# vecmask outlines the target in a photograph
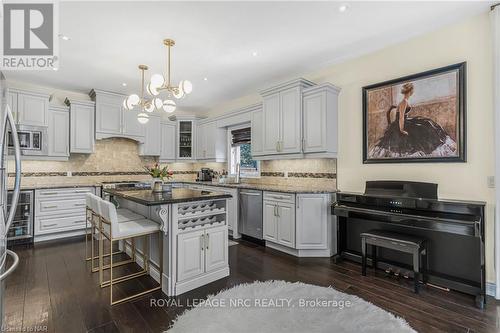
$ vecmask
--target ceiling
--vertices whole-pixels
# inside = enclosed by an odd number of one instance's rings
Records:
[[[6,72],[6,78],[86,93],[93,88],[129,94],[140,91],[140,79],[137,64],[150,65],[149,75],[164,71],[166,58],[162,40],[167,37],[175,39],[176,45],[172,51],[172,78],[174,82],[187,78],[195,85],[192,94],[178,102],[178,108],[187,111],[204,112],[218,104],[250,93],[286,78],[316,70],[341,60],[378,49],[390,44],[433,30],[456,21],[488,10],[490,2],[349,2],[346,12],[339,12],[339,6],[347,2],[147,2],[143,1],[81,2],[60,2],[60,33],[69,37],[68,41],[60,40],[60,69],[56,71],[28,71]]]

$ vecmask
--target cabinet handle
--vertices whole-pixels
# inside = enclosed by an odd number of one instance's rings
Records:
[[[51,206],[44,206],[45,209],[57,208],[57,205],[53,205]]]
[[[45,227],[52,227],[57,225],[57,223],[53,223],[55,224],[48,224],[42,225]]]
[[[304,153],[306,144],[306,139],[302,139],[302,150]]]
[[[276,147],[276,151],[279,152],[279,141],[277,141],[275,147]]]
[[[59,193],[57,192],[47,192],[43,193],[43,195],[56,195]]]
[[[279,150],[281,153],[282,149],[282,145],[283,147],[282,141],[279,141]]]
[[[76,221],[72,222],[75,224],[83,223],[86,221],[81,220]]]
[[[81,206],[86,206],[86,204],[74,204],[74,206],[80,207]]]
[[[200,235],[200,241],[201,247],[200,245],[201,251],[202,253],[204,249],[204,235]]]
[[[209,234],[206,234],[206,248],[208,251],[209,247]]]
[[[75,193],[86,193],[90,191],[87,190],[75,190]]]
[[[280,217],[279,208],[280,208],[278,204],[277,206],[277,216]]]

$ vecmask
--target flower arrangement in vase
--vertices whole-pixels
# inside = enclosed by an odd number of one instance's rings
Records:
[[[156,163],[151,166],[144,166],[144,168],[153,179],[152,184],[152,190],[155,192],[162,192],[163,190],[162,186],[163,184],[164,179],[169,179],[172,177],[173,173],[170,169],[169,171],[167,164],[163,167],[161,167],[159,163]]]

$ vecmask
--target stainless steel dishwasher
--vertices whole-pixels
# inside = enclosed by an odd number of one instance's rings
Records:
[[[254,190],[240,190],[239,193],[239,230],[241,234],[253,237],[262,240],[263,238],[263,198],[262,191]]]

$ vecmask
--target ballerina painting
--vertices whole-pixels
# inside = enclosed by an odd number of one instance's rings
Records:
[[[364,134],[364,163],[403,162],[465,162],[465,63],[459,64],[363,88]]]

